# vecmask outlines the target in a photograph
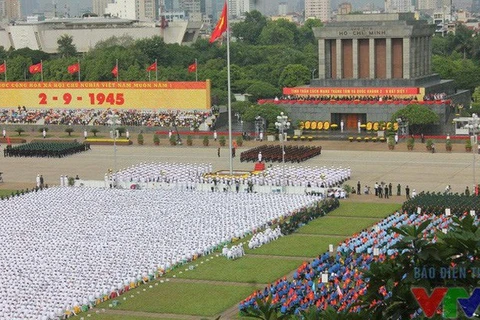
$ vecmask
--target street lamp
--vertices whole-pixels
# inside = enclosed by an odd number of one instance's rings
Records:
[[[472,117],[469,121],[468,127],[470,132],[470,137],[472,146],[473,158],[473,179],[474,191],[477,196],[476,172],[475,170],[476,158],[476,154],[478,151],[478,145],[477,136],[478,130],[480,126],[480,119],[477,114],[473,113]]]
[[[115,174],[112,185],[114,187],[116,187],[117,181],[117,154],[116,141],[118,134],[117,125],[121,124],[121,120],[120,122],[119,117],[117,114],[112,114],[114,115],[110,115],[109,119],[106,123],[112,127],[111,136],[114,140],[114,145],[113,143],[114,149],[114,174]]]
[[[277,115],[277,121],[274,126],[278,129],[280,134],[282,147],[282,189],[286,188],[285,187],[285,149],[284,142],[285,138],[284,131],[289,129],[290,127],[290,122],[288,122],[288,118],[282,111],[278,117]]]
[[[316,69],[312,69],[311,72],[311,79],[313,80],[315,75]]]

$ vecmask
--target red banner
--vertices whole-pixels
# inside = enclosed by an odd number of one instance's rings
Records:
[[[364,96],[403,95],[416,95],[420,93],[420,88],[412,87],[381,87],[377,88],[373,87],[345,87],[341,88],[327,87],[320,87],[316,88],[283,88],[283,95],[301,95],[320,96],[324,96],[335,95],[333,96],[344,95]]]

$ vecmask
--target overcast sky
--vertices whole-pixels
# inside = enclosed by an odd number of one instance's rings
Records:
[[[53,1],[56,1],[57,5],[57,11],[63,14],[65,5],[69,6],[71,15],[73,16],[78,15],[86,9],[91,7],[91,0],[36,0],[39,5],[39,10],[41,11],[47,7],[52,8]],[[384,0],[331,0],[332,11],[336,9],[341,2],[351,2],[354,10],[363,10],[368,4],[372,4],[377,8],[384,8]],[[297,9],[299,5],[303,0],[260,0],[260,2],[265,1],[267,7],[265,9],[273,14],[276,14],[278,10],[278,3],[286,1],[289,5],[290,9]],[[471,4],[472,0],[453,0],[454,4],[459,8],[468,8]],[[35,0],[22,0],[20,1],[30,2]]]

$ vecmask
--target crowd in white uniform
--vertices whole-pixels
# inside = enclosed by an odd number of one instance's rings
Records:
[[[280,166],[268,168],[263,172],[246,177],[205,175],[212,172],[212,164],[161,163],[143,163],[120,171],[116,175],[118,182],[125,185],[127,183],[162,183],[175,184],[180,187],[189,189],[195,187],[197,183],[208,184],[216,183],[218,186],[217,190],[234,190],[234,187],[237,183],[241,185],[241,190],[246,190],[247,185],[252,184],[252,191],[255,191],[255,186],[280,186],[282,185],[309,188],[329,188],[340,185],[351,177],[351,172],[350,168],[333,167],[309,167],[287,166],[284,168]]]
[[[141,163],[122,170],[115,175],[118,182],[122,183],[145,183],[150,182],[178,184],[179,183],[185,185],[190,182],[195,183],[200,182],[203,175],[212,171],[212,164],[180,163],[153,163]]]
[[[0,319],[11,320],[22,319],[59,319],[66,311],[91,306],[100,298],[126,287],[130,283],[161,273],[175,265],[183,263],[222,247],[231,240],[265,228],[268,222],[286,215],[295,210],[313,204],[318,198],[302,195],[238,193],[219,193],[213,198],[210,193],[183,189],[165,190],[135,190],[55,187],[3,201],[0,211],[0,223],[2,230],[0,237]]]
[[[251,249],[259,248],[263,245],[275,240],[282,236],[283,236],[279,227],[278,226],[274,229],[268,228],[265,231],[254,234],[250,240],[249,239],[248,247]]]

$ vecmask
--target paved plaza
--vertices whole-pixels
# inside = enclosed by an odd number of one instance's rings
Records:
[[[348,183],[354,187],[359,180],[363,188],[365,184],[373,188],[375,182],[392,183],[395,194],[397,184],[402,185],[402,196],[406,185],[417,191],[444,191],[446,185],[450,185],[453,192],[463,192],[468,185],[471,190],[474,183],[474,169],[472,165],[475,157],[480,162],[480,156],[465,152],[462,144],[454,145],[454,152],[448,153],[442,150],[434,154],[427,152],[423,144],[417,143],[414,151],[407,151],[405,144],[399,144],[394,151],[388,151],[386,144],[361,143],[341,141],[320,141],[316,142],[287,142],[298,144],[313,144],[322,146],[323,150],[321,155],[294,166],[323,166],[350,167],[352,172],[352,180]],[[0,185],[2,189],[34,188],[36,174],[42,174],[47,185],[60,185],[60,175],[76,176],[88,180],[102,180],[106,171],[115,167],[113,146],[92,146],[92,150],[60,159],[52,158],[2,158],[0,168],[3,173],[4,183]],[[142,162],[172,162],[195,163],[211,163],[214,171],[229,170],[228,149],[224,146],[218,158],[217,153],[218,142],[211,141],[210,147],[202,147],[200,141],[195,141],[195,146],[166,146],[165,140],[161,146],[147,145],[141,146],[137,145],[117,147],[116,168],[121,169]],[[239,159],[240,152],[259,145],[261,142],[248,142],[237,150],[237,156],[233,161],[233,170],[253,170],[254,163],[241,163]],[[477,163],[475,175],[480,176],[480,167]],[[273,163],[272,166],[281,166],[281,163]],[[442,148],[437,145],[437,150]]]

